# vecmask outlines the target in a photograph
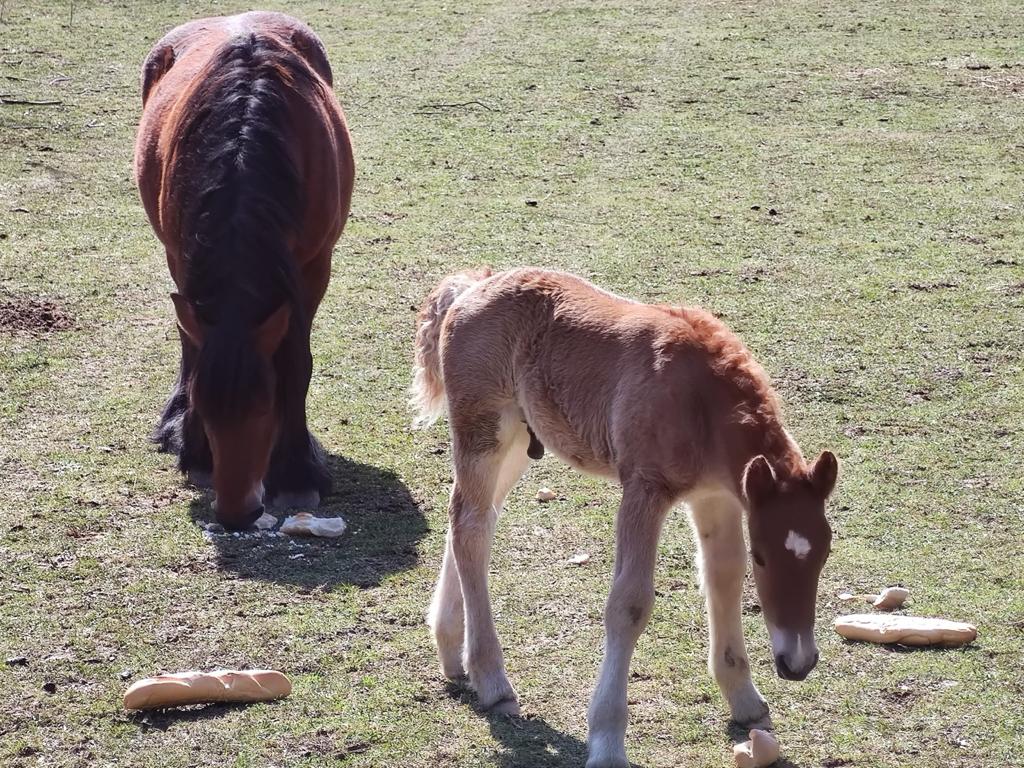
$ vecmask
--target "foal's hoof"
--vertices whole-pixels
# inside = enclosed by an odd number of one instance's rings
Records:
[[[731,722],[739,727],[745,732],[753,729],[773,731],[774,728],[770,713],[766,704],[763,711],[760,715],[755,715],[741,721],[733,717]]]
[[[471,683],[477,694],[477,700],[479,709],[490,714],[520,715],[520,710],[517,694],[507,679],[504,675],[495,675],[484,678],[477,678],[470,672]]]
[[[591,743],[588,747],[589,756],[586,764],[586,768],[630,768],[630,763],[625,754],[624,748],[620,746],[602,745],[595,743]]]
[[[742,686],[727,697],[730,706],[731,716],[731,721],[746,730],[754,728],[771,730],[772,726],[768,703],[752,683],[748,681],[746,685]]]
[[[504,699],[490,706],[487,710],[488,714],[496,714],[520,717],[521,711],[520,706],[517,700],[513,698],[511,699]]]
[[[279,493],[270,501],[270,505],[276,509],[316,509],[320,503],[320,495],[318,491],[314,490],[299,492],[283,492]]]

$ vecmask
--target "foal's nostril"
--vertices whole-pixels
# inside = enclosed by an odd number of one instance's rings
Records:
[[[796,670],[790,667],[784,655],[780,654],[775,656],[775,662],[778,675],[783,679],[795,681],[801,681],[806,678],[817,663],[818,655],[816,652],[813,662],[804,668]]]
[[[792,673],[782,653],[775,656],[775,663],[778,675],[782,678],[787,680],[792,679]]]

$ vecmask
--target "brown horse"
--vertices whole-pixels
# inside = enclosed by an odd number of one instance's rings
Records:
[[[516,714],[518,698],[507,678],[490,608],[487,579],[494,525],[505,498],[543,444],[575,468],[616,479],[624,489],[617,520],[615,573],[605,612],[605,658],[589,710],[589,766],[628,766],[624,748],[629,664],[636,641],[653,611],[656,544],[668,509],[679,500],[688,505],[698,545],[710,626],[709,666],[730,706],[732,717],[741,724],[770,724],[767,704],[752,682],[741,622],[741,595],[747,562],[741,521],[746,513],[756,582],[779,676],[797,681],[806,677],[819,659],[813,635],[818,578],[830,551],[831,533],[823,508],[837,478],[837,460],[827,451],[809,465],[782,423],[779,404],[764,372],[739,339],[717,318],[699,309],[646,305],[612,295],[572,275],[534,268],[491,274],[487,271],[450,276],[431,293],[419,315],[413,399],[423,425],[447,410],[451,426],[455,477],[449,511],[450,526],[443,564],[428,617],[444,674],[453,679],[467,673],[483,707]]]
[[[179,377],[154,436],[161,449],[178,454],[179,468],[199,484],[212,483],[217,495],[216,518],[230,528],[244,528],[261,515],[264,495],[277,506],[316,506],[331,485],[321,449],[307,430],[305,404],[312,368],[310,325],[329,281],[332,249],[347,221],[354,175],[352,148],[344,116],[332,89],[332,74],[322,42],[307,26],[283,14],[257,12],[190,22],[169,32],[149,53],[142,71],[143,110],[135,153],[136,179],[149,220],[165,248],[167,261],[177,292],[172,294],[182,349]]]

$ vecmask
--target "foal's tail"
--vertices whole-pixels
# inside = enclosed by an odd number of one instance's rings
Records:
[[[418,313],[413,374],[413,382],[410,388],[410,405],[418,414],[413,423],[416,428],[427,427],[443,415],[445,408],[445,387],[442,375],[440,347],[441,328],[448,311],[460,295],[493,273],[488,267],[459,273],[446,277],[429,295]]]

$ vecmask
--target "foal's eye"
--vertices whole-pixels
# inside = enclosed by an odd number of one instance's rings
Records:
[[[764,567],[765,563],[761,555],[757,552],[752,552],[751,554],[754,561],[756,565],[760,567]]]

